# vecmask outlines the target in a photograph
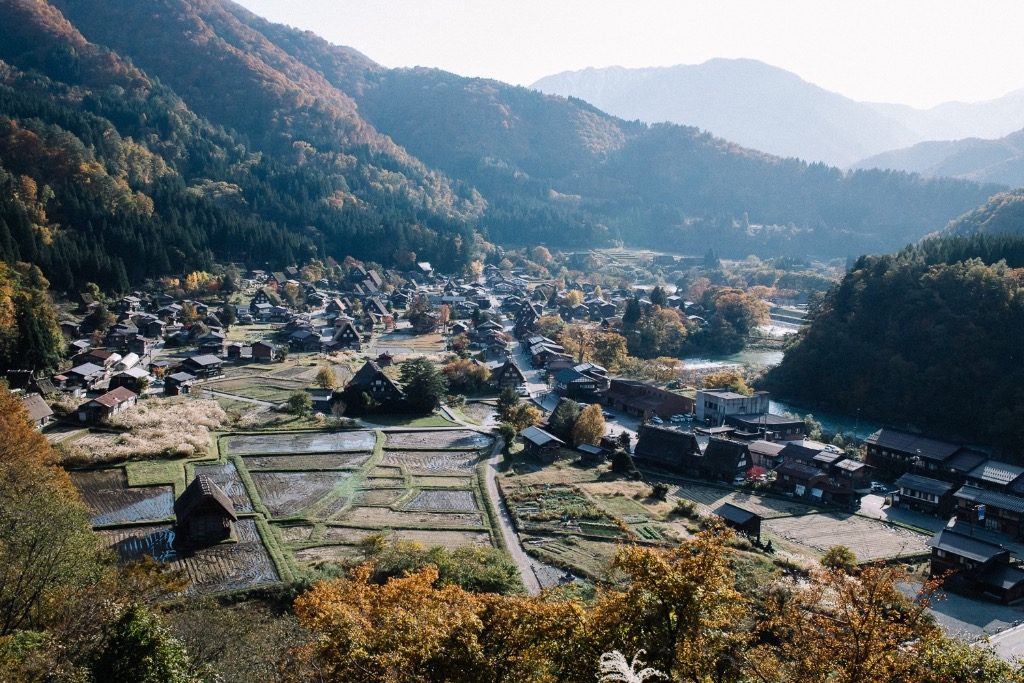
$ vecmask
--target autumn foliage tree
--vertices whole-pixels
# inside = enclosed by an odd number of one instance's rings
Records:
[[[606,427],[602,410],[599,404],[594,403],[587,406],[581,411],[572,429],[572,437],[575,445],[586,444],[596,444],[605,433]]]

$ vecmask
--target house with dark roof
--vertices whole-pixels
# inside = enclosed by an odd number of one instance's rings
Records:
[[[984,489],[971,485],[963,485],[953,495],[957,520],[965,524],[981,526],[989,530],[1001,532],[1016,538],[1024,538],[1024,497],[1002,492]]]
[[[607,389],[603,395],[603,403],[628,414],[639,417],[645,421],[655,416],[666,419],[674,415],[687,415],[692,413],[694,408],[694,399],[683,394],[671,391],[643,381],[618,378],[611,378]]]
[[[557,457],[559,449],[566,445],[563,441],[551,434],[535,426],[530,426],[521,431],[519,435],[523,441],[525,449],[525,454],[545,462],[553,462]]]
[[[969,531],[965,531],[958,525],[943,529],[929,540],[928,544],[932,549],[930,567],[930,573],[932,577],[945,576],[943,587],[952,591],[981,596],[1006,604],[1024,598],[1024,569],[1011,563],[1012,558],[1009,550],[986,539],[972,536]]]
[[[701,452],[696,436],[692,433],[654,425],[644,424],[639,429],[637,442],[634,449],[634,455],[637,459],[645,461],[658,466],[677,471],[681,471],[688,467],[688,460],[694,456],[700,456]]]
[[[728,503],[724,503],[713,512],[722,519],[724,523],[739,532],[756,539],[760,539],[761,522],[762,518],[757,514],[738,506]]]
[[[213,355],[198,355],[192,357],[186,358],[181,364],[182,369],[198,378],[208,378],[222,374],[223,360]]]
[[[337,343],[338,348],[354,350],[361,350],[361,340],[360,335],[351,321],[346,321],[334,331],[333,341]]]
[[[907,508],[934,515],[945,516],[949,514],[953,507],[953,494],[956,488],[953,484],[911,473],[905,473],[897,479],[895,483],[899,490],[892,495],[892,504],[898,507]]]
[[[560,370],[554,376],[554,390],[561,396],[588,403],[596,401],[598,392],[602,391],[606,385],[606,380],[583,373],[574,367]]]
[[[397,383],[386,374],[375,361],[368,360],[352,378],[346,388],[355,387],[368,394],[379,403],[403,401],[405,397],[404,393]]]
[[[105,377],[105,369],[98,365],[90,362],[86,362],[71,369],[63,373],[64,383],[68,386],[89,389],[94,385]]]
[[[77,410],[78,418],[80,422],[92,424],[121,413],[135,405],[138,397],[136,393],[125,387],[118,387],[96,398],[81,404]]]
[[[1024,466],[987,459],[965,474],[965,483],[984,488],[1008,492],[1017,488],[1019,483],[1024,483]]]
[[[251,348],[253,360],[261,362],[271,362],[275,359],[276,353],[276,347],[271,343],[262,340],[254,343]]]
[[[171,396],[185,395],[190,393],[192,385],[196,378],[192,374],[185,372],[179,372],[164,376],[164,395]]]
[[[511,358],[507,358],[505,362],[492,370],[489,381],[492,386],[499,390],[509,387],[516,387],[527,382],[524,374]]]
[[[806,433],[806,427],[803,420],[790,418],[765,412],[761,414],[754,414],[726,415],[723,423],[737,428],[736,436],[740,438],[758,438],[773,441],[789,441],[802,439]]]
[[[202,546],[216,544],[231,537],[237,517],[232,501],[222,489],[206,475],[197,475],[174,504],[176,523],[175,529],[177,540],[186,546]]]
[[[867,449],[867,462],[878,469],[894,473],[900,473],[916,469],[931,471],[942,471],[945,465],[961,449],[959,445],[886,428],[882,428],[870,435],[865,441]]]

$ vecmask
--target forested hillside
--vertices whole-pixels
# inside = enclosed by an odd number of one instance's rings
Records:
[[[413,255],[443,270],[459,269],[481,251],[477,233],[496,243],[585,247],[616,241],[703,253],[709,246],[724,255],[785,254],[839,256],[897,248],[983,201],[999,187],[876,171],[852,173],[753,152],[687,127],[624,122],[582,103],[482,79],[468,79],[432,69],[389,70],[348,48],[335,47],[313,35],[273,25],[224,0],[169,0],[141,3],[124,0],[13,0],[0,5],[0,181],[6,189],[0,201],[0,259],[38,263],[57,289],[74,291],[90,280],[113,292],[152,275],[208,268],[213,259],[276,267],[326,254],[407,265]]]
[[[996,194],[984,204],[970,211],[950,223],[942,233],[951,235],[968,236],[973,234],[1024,236],[1024,189]]]
[[[787,349],[783,362],[767,374],[762,384],[779,395],[806,405],[875,419],[897,426],[912,425],[937,435],[978,440],[1005,448],[1017,456],[1024,436],[1024,273],[1024,237],[974,235],[967,237],[932,238],[894,255],[861,257],[839,285],[830,291],[810,315],[810,324]]]
[[[49,4],[17,1],[0,5],[0,187],[0,259],[38,263],[57,289],[76,290],[89,280],[115,292],[148,276],[208,268],[215,258],[279,267],[317,255],[350,253],[389,263],[397,252],[415,252],[449,269],[463,265],[474,236],[464,217],[480,210],[479,197],[464,202],[454,197],[444,180],[412,159],[408,164],[420,175],[412,182],[401,171],[405,153],[361,123],[352,124],[365,139],[323,154],[304,142],[266,139],[256,141],[200,117],[174,92],[106,48],[89,42]]]
[[[330,45],[316,36],[264,21],[235,5],[233,14],[356,99],[362,116],[422,160],[477,187],[490,204],[482,223],[492,240],[582,247],[604,236],[633,243],[703,252],[709,245],[732,257],[751,253],[844,255],[895,249],[983,200],[999,187],[952,181],[932,181],[905,174],[874,170],[849,174],[823,165],[776,157],[748,150],[690,127],[667,124],[649,126],[612,117],[577,99],[556,97],[490,80],[465,78],[434,69],[383,69],[355,51]]]

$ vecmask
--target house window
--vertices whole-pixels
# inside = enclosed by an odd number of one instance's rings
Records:
[[[945,558],[947,555],[946,551],[945,551],[941,549],[936,549],[936,553],[937,557],[941,558]]]

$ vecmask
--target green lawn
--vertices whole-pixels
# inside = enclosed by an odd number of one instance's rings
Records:
[[[177,460],[155,460],[131,462],[126,464],[125,469],[129,486],[174,485],[175,494],[179,496],[185,487],[185,459]]]
[[[412,428],[421,427],[451,427],[459,425],[438,414],[433,414],[425,416],[416,416],[397,414],[373,414],[365,417],[361,420],[367,424],[388,427],[408,427]]]

